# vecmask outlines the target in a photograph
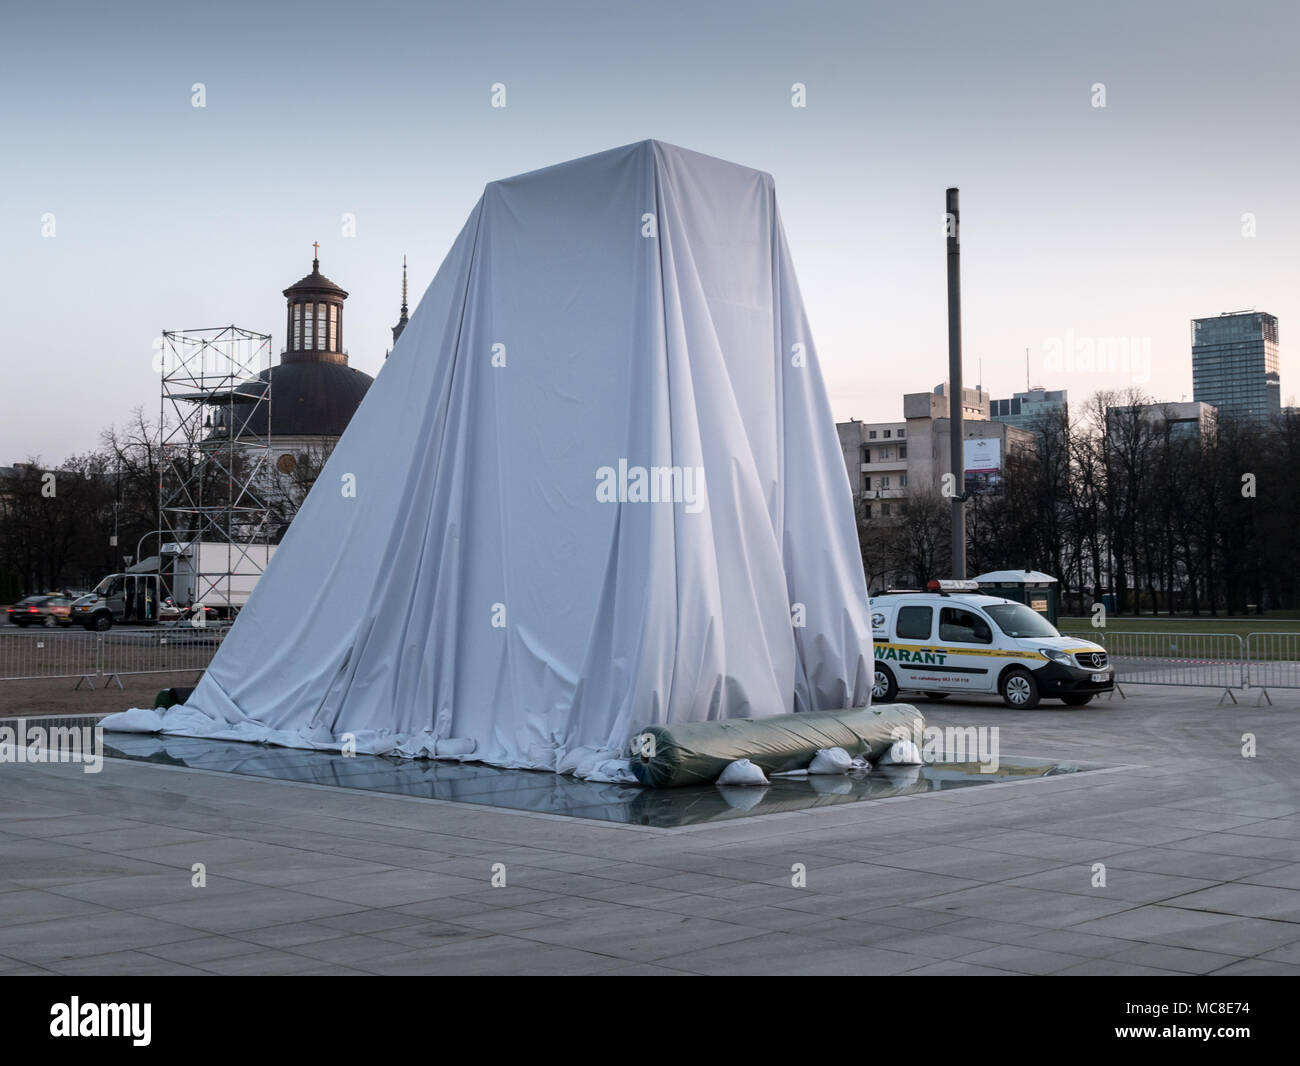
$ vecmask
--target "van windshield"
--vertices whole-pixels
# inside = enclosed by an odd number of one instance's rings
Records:
[[[1058,637],[1062,634],[1037,612],[1022,604],[1010,603],[983,608],[1006,635],[1015,638]]]

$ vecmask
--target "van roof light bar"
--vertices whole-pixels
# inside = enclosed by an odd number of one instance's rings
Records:
[[[980,586],[977,581],[961,579],[936,579],[928,582],[927,589],[933,592],[948,592],[961,591],[965,592],[978,591]]]

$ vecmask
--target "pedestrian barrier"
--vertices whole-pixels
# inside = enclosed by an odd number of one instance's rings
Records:
[[[1222,689],[1221,703],[1226,699],[1237,702],[1232,690],[1244,690],[1247,686],[1246,649],[1242,637],[1236,634],[1096,630],[1088,636],[1105,647],[1115,672],[1115,680],[1122,693],[1122,685],[1157,685]]]
[[[54,630],[21,630],[16,627],[11,631],[0,632],[0,680],[26,680],[68,678],[78,678],[78,685],[98,674],[100,633],[67,633]]]
[[[1267,690],[1281,688],[1300,688],[1300,633],[1252,632],[1246,638],[1248,664],[1249,686],[1261,690],[1261,701],[1272,702]]]
[[[1105,646],[1122,696],[1122,685],[1155,685],[1215,688],[1235,703],[1234,690],[1259,689],[1261,702],[1271,702],[1268,689],[1300,689],[1300,633],[1251,632],[1244,638],[1235,634],[1093,630],[1086,637]],[[209,665],[230,626],[161,626],[146,630],[112,630],[102,633],[7,629],[0,632],[0,680],[78,679],[75,688],[100,682],[121,684],[121,676],[151,673],[202,673]]]
[[[84,683],[94,690],[98,681],[121,684],[123,675],[154,673],[202,673],[210,663],[226,632],[228,626],[199,628],[184,626],[167,626],[141,631],[75,632],[43,631],[0,631],[0,680],[77,679],[76,689]]]

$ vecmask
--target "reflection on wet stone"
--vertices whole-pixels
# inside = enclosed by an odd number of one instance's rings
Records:
[[[127,733],[106,733],[106,756],[291,782],[346,788],[629,824],[668,828],[893,797],[1100,769],[1091,765],[1002,758],[997,773],[982,773],[979,762],[939,762],[924,766],[883,766],[861,775],[821,775],[799,778],[777,777],[764,787],[721,787],[713,785],[666,789],[589,782],[545,771],[501,769],[476,763],[400,759],[272,747],[247,743]]]

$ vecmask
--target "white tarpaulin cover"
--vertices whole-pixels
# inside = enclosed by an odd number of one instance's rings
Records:
[[[338,750],[350,734],[358,752],[448,756],[606,778],[624,776],[609,759],[626,756],[629,736],[645,725],[864,706],[869,702],[872,636],[848,479],[768,174],[658,142],[646,141],[489,184],[199,686],[183,707],[110,716],[103,726]]]

